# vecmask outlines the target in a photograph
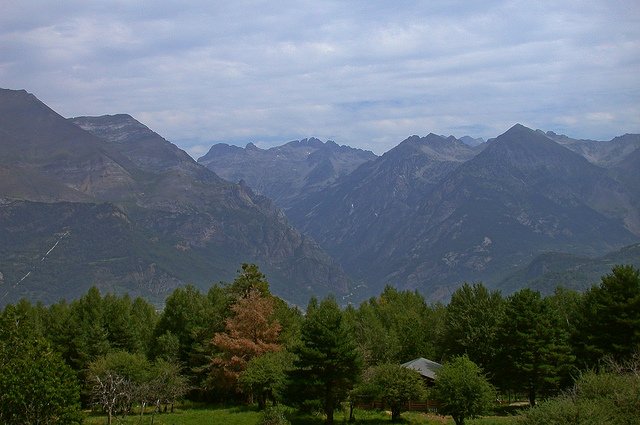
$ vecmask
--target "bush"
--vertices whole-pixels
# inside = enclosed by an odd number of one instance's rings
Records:
[[[257,425],[290,425],[290,423],[285,416],[284,412],[281,408],[277,407],[273,407],[264,411],[261,415],[259,421]]]
[[[521,423],[526,425],[557,424],[595,425],[600,424],[624,425],[640,424],[640,377],[636,375],[622,375],[611,372],[598,373],[588,372],[578,378],[574,388],[556,399],[545,402],[527,412],[521,419]]]

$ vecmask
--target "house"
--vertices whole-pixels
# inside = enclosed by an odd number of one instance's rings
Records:
[[[433,384],[436,378],[436,374],[443,366],[436,362],[421,357],[416,359],[412,360],[401,365],[402,366],[416,371],[423,377],[429,387]]]

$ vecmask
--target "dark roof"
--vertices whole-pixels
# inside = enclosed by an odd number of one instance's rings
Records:
[[[436,376],[436,372],[444,366],[438,363],[421,357],[410,361],[403,364],[401,366],[414,370],[421,374],[422,376],[432,380],[434,380]]]

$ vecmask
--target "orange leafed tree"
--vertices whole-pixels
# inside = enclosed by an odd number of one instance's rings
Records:
[[[212,360],[213,366],[213,372],[219,384],[229,388],[235,388],[240,374],[246,369],[248,362],[252,359],[268,352],[274,352],[279,350],[278,337],[282,327],[277,320],[270,320],[273,313],[273,302],[271,298],[263,297],[259,290],[251,290],[247,296],[238,300],[231,308],[235,315],[225,320],[226,326],[226,333],[216,333],[212,342],[220,351],[220,355]]]

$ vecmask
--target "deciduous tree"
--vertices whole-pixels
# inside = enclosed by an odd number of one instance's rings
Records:
[[[493,364],[498,352],[496,340],[503,317],[505,305],[504,299],[498,291],[488,291],[482,283],[475,283],[471,285],[466,283],[453,293],[450,303],[446,307],[445,322],[441,345],[446,357],[456,356],[467,354],[470,360],[486,370]]]
[[[390,408],[392,413],[391,420],[394,422],[399,421],[402,410],[405,405],[411,401],[418,401],[426,399],[427,392],[425,384],[419,374],[416,372],[396,364],[385,364],[373,368],[367,371],[364,376],[362,393],[367,395],[367,398],[375,400],[381,400],[384,406]]]
[[[0,424],[62,424],[77,423],[81,421],[82,414],[80,410],[80,388],[73,372],[58,353],[53,350],[45,339],[36,335],[23,321],[24,318],[15,313],[13,306],[7,306],[0,320]]]
[[[229,388],[236,388],[238,377],[246,368],[249,361],[266,353],[278,351],[281,347],[278,343],[278,337],[281,327],[277,320],[272,320],[273,308],[273,302],[271,298],[263,297],[261,292],[254,288],[245,296],[239,299],[231,308],[235,315],[226,319],[226,333],[216,333],[212,342],[221,353],[212,360],[214,376],[219,384]]]
[[[466,419],[486,413],[495,397],[495,391],[482,372],[480,368],[465,355],[444,363],[443,368],[437,372],[434,386],[430,392],[440,407],[439,412],[446,415],[451,415],[457,425],[463,425]]]

